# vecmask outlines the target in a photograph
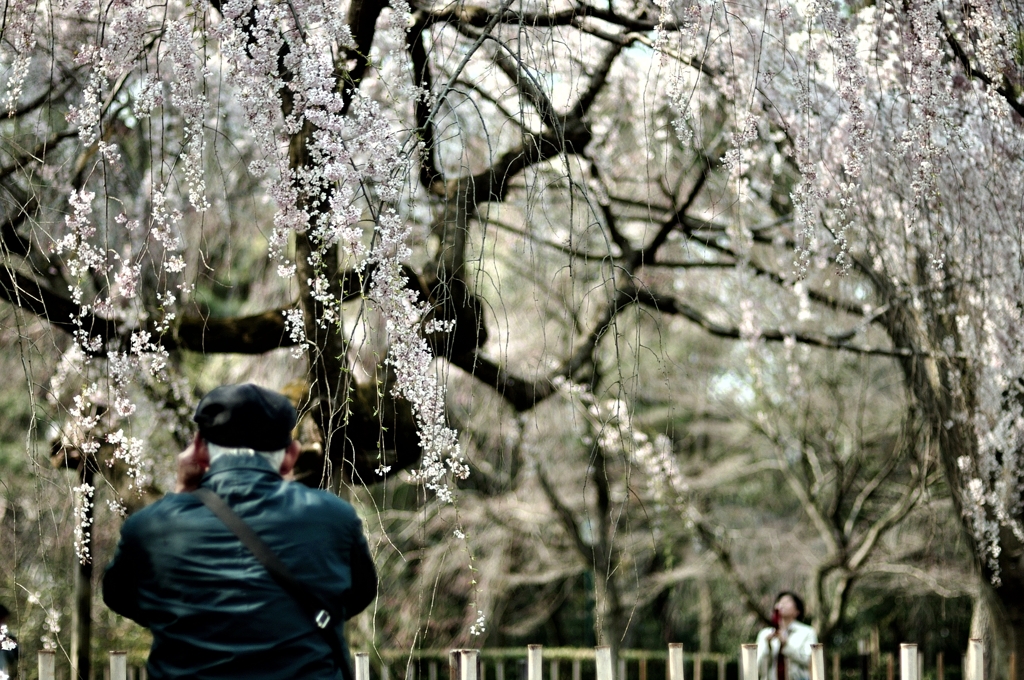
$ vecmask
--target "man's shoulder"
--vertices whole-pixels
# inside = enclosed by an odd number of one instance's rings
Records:
[[[358,521],[357,513],[351,504],[328,491],[309,487],[297,482],[285,482],[282,487],[285,493],[289,494],[302,508],[304,512],[323,512],[335,517]]]
[[[196,507],[202,503],[190,493],[169,493],[151,504],[132,513],[125,521],[121,532],[138,530],[143,527],[164,522],[167,518],[184,510]]]

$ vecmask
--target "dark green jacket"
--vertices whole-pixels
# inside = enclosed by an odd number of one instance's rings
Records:
[[[247,548],[192,493],[171,494],[133,515],[123,524],[119,546],[103,577],[103,599],[111,609],[150,629],[154,636],[147,669],[153,680],[168,678],[279,680],[298,678],[334,680],[342,677],[329,647],[296,602],[278,586]],[[200,484],[218,493],[278,555],[296,578],[312,587],[342,615],[336,629],[340,637],[346,619],[364,610],[376,595],[377,579],[361,524],[351,505],[329,493],[284,481],[262,457],[226,455],[216,459]]]

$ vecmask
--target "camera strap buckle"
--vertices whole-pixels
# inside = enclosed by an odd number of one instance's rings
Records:
[[[316,625],[321,629],[325,629],[329,624],[331,620],[331,616],[327,611],[322,609],[316,614],[315,621]]]

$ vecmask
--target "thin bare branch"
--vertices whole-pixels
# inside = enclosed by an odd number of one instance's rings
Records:
[[[841,350],[865,355],[899,357],[907,357],[915,354],[914,350],[903,348],[883,348],[850,344],[847,340],[849,336],[846,332],[835,335],[817,335],[801,332],[791,332],[780,329],[762,329],[755,339],[770,342],[780,342],[793,341],[811,346]],[[738,327],[721,325],[713,321],[706,315],[695,308],[670,297],[652,292],[646,289],[637,289],[632,294],[638,303],[655,309],[663,313],[679,315],[687,318],[714,336],[741,339],[745,337]]]
[[[580,529],[571,510],[561,500],[552,484],[538,463],[536,470],[537,476],[543,491],[559,520],[584,562],[589,562],[593,555],[593,548],[584,540]]]

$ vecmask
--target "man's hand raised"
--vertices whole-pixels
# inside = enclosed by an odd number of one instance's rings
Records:
[[[191,445],[177,456],[177,478],[175,488],[175,493],[190,492],[198,488],[202,478],[209,466],[209,454],[205,442],[198,433]]]

